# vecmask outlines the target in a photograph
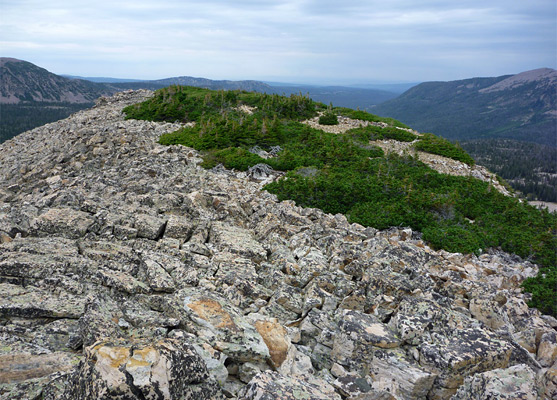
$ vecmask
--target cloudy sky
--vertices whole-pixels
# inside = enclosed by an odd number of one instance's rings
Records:
[[[325,83],[417,82],[432,80],[452,80],[480,76],[498,76],[544,67],[557,68],[557,2],[553,0],[469,0],[463,1],[439,0],[243,0],[68,0],[0,0],[0,56],[17,58],[32,62],[57,74],[155,79],[184,75],[220,79],[252,79],[288,82]]]

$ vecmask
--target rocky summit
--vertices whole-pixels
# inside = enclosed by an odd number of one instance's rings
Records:
[[[239,173],[221,168],[202,170],[200,154],[189,147],[157,145],[159,135],[179,129],[179,124],[125,120],[121,109],[152,96],[150,91],[135,91],[100,99],[94,108],[22,134],[0,146],[0,399],[193,399],[291,400],[486,399],[548,399],[557,397],[557,320],[526,306],[529,298],[520,288],[522,280],[537,273],[537,266],[512,255],[492,250],[479,256],[435,251],[420,239],[420,233],[398,227],[383,231],[348,223],[347,218],[281,201],[261,189],[264,183],[278,177],[272,170]]]

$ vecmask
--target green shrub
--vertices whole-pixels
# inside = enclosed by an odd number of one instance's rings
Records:
[[[324,125],[338,125],[338,120],[337,115],[331,112],[327,112],[325,113],[319,117],[319,124]]]
[[[463,162],[469,165],[473,166],[475,163],[474,159],[469,155],[458,144],[454,144],[447,140],[429,133],[426,133],[421,136],[419,141],[414,145],[417,150],[439,155]]]
[[[391,126],[406,128],[410,128],[408,126],[392,118],[385,117],[381,117],[364,111],[341,107],[334,107],[332,111],[346,117],[370,122],[382,122],[386,123]]]
[[[246,170],[256,164],[265,162],[266,160],[257,155],[252,153],[245,149],[236,147],[232,147],[230,148],[209,151],[205,156],[202,165],[205,168],[212,168],[219,164],[223,164],[227,169]]]
[[[538,308],[542,313],[557,316],[557,299],[556,295],[557,281],[557,269],[549,269],[542,271],[535,277],[526,279],[523,284],[524,289],[532,294],[532,299],[528,304],[529,306]]]
[[[394,127],[387,127],[383,128],[378,126],[370,125],[367,126],[353,129],[347,132],[348,134],[361,141],[365,141],[389,139],[405,142],[412,142],[418,138],[418,136],[408,131]]]

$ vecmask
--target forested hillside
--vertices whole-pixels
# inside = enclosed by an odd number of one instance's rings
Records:
[[[506,139],[491,139],[462,142],[462,147],[472,155],[478,164],[485,166],[502,177],[515,189],[527,195],[529,200],[537,200],[549,202],[557,202],[557,148],[533,143],[522,142]]]
[[[543,144],[553,146],[557,145],[556,131],[557,117],[557,71],[550,69],[540,69],[519,74],[492,78],[476,78],[447,82],[428,82],[415,86],[397,98],[381,104],[372,109],[374,113],[399,119],[421,131],[427,131],[450,139],[463,141],[481,138],[506,138]]]
[[[77,111],[91,107],[94,103],[71,103],[67,102],[63,103],[26,102],[22,104],[0,104],[0,143],[9,139],[20,133],[48,123],[56,121],[67,117]]]

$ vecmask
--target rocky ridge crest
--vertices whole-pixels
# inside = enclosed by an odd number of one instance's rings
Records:
[[[156,142],[160,134],[176,130],[180,124],[125,120],[121,110],[152,95],[149,91],[135,91],[100,99],[94,108],[22,134],[0,146],[0,399],[298,399],[470,399],[474,398],[525,399],[550,398],[557,395],[557,320],[528,308],[519,283],[538,272],[536,265],[496,250],[479,256],[433,251],[410,229],[394,228],[383,232],[348,223],[345,217],[301,208],[261,190],[262,182],[248,175],[220,169],[210,172],[197,166],[201,160],[197,151],[181,146],[160,146]]]

